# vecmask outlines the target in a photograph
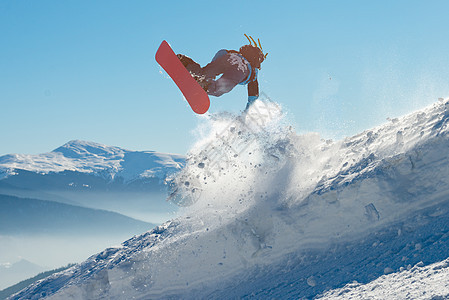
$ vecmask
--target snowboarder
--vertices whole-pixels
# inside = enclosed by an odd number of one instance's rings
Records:
[[[263,53],[262,47],[259,38],[257,44],[251,36],[249,37],[245,34],[250,44],[242,46],[239,51],[233,50],[227,50],[223,49],[217,52],[210,63],[203,68],[189,57],[182,54],[176,54],[185,67],[209,95],[218,97],[229,92],[237,85],[248,85],[248,99],[247,108],[259,97],[259,90],[257,78],[258,72],[261,68],[261,64],[268,55]],[[222,73],[222,76],[218,79],[215,78]]]

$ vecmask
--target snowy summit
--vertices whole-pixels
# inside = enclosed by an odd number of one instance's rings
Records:
[[[67,143],[51,152],[37,155],[15,154],[6,155],[0,157],[0,180],[17,174],[17,170],[22,170],[40,174],[58,173],[68,171],[91,174],[102,177],[109,180],[113,180],[117,177],[122,178],[126,183],[141,178],[152,177],[163,179],[170,174],[180,169],[184,163],[184,157],[180,155],[159,153],[152,151],[132,151],[123,149],[118,147],[106,146],[98,143],[75,140]]]
[[[208,122],[210,130],[191,150],[184,168],[171,178],[173,202],[189,205],[181,216],[139,236],[130,239],[118,247],[110,248],[67,270],[35,283],[11,298],[16,299],[147,299],[168,298],[172,299],[287,298],[361,299],[365,296],[374,299],[429,299],[441,299],[449,296],[447,286],[449,235],[449,101],[441,101],[427,108],[340,141],[326,141],[314,133],[298,135],[280,118],[256,126],[262,115],[259,100],[248,114],[240,117],[214,116]],[[417,280],[410,280],[410,276],[417,276]]]

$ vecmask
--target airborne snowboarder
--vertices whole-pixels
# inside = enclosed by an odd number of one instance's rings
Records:
[[[223,49],[217,52],[210,63],[202,67],[188,56],[181,54],[177,54],[178,58],[195,79],[208,94],[217,97],[229,92],[237,85],[248,85],[248,99],[247,108],[258,98],[259,94],[258,79],[257,81],[258,72],[261,68],[261,64],[266,58],[268,53],[264,54],[261,46],[260,39],[257,44],[252,37],[245,35],[250,44],[242,46],[239,51]],[[222,76],[218,79],[215,78],[222,73]]]

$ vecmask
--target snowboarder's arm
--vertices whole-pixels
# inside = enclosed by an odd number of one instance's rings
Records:
[[[259,96],[259,91],[258,82],[256,78],[255,80],[248,83],[248,101],[251,102],[255,101]]]

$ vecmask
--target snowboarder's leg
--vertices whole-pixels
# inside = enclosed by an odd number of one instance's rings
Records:
[[[159,64],[167,73],[172,79],[182,93],[194,112],[200,114],[204,114],[209,109],[210,103],[209,97],[202,87],[197,83],[190,72],[185,67],[168,43],[169,42],[163,40],[156,53],[155,58]]]
[[[214,61],[224,56],[228,53],[228,51],[224,49],[220,50],[215,54],[215,55],[211,61]]]
[[[202,75],[201,69],[202,69],[200,65],[194,61],[189,57],[185,55],[181,54],[177,54],[178,59],[179,59],[186,69],[193,75]]]
[[[239,82],[233,79],[234,78],[229,78],[223,75],[221,78],[215,81],[210,81],[210,83],[208,84],[206,92],[210,95],[218,97],[222,95],[231,91]]]
[[[201,66],[188,56],[181,54],[177,54],[178,59],[179,59],[184,66],[190,73],[194,79],[198,82],[205,91],[207,91],[207,87],[209,83],[204,79],[206,79],[203,73]]]
[[[206,91],[209,95],[216,96],[220,96],[231,91],[234,87],[244,80],[246,75],[245,70],[232,66],[234,68],[225,68],[226,71],[223,74],[218,80],[211,80],[207,90]]]

